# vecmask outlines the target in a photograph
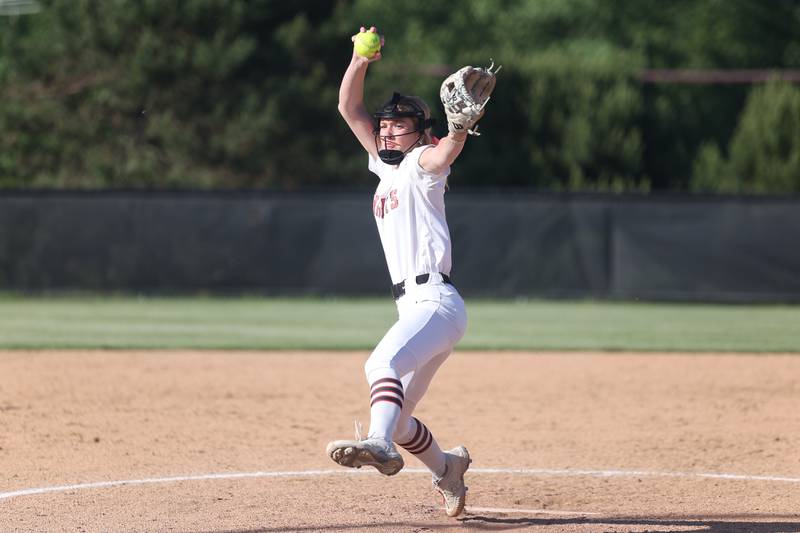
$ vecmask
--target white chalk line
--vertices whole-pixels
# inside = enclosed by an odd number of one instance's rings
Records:
[[[172,483],[178,482],[251,478],[294,478],[368,474],[378,475],[373,471],[330,469],[326,470],[280,471],[269,471],[218,473],[95,482],[25,489],[7,492],[0,492],[0,500],[23,496],[125,486]],[[720,473],[670,472],[622,470],[533,469],[529,468],[470,468],[469,474],[490,474],[532,476],[589,477],[653,477],[694,478],[792,483],[800,484],[800,477],[770,476]],[[426,468],[406,468],[400,473],[415,474],[430,474]]]

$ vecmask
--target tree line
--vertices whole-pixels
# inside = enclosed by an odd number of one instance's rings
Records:
[[[451,186],[536,188],[541,190],[672,191],[747,193],[800,193],[800,85],[776,79],[761,83],[715,84],[651,83],[641,79],[647,69],[800,69],[800,0],[689,0],[620,2],[616,0],[473,0],[447,1],[323,0],[41,0],[39,13],[0,18],[0,188],[278,188],[358,187],[372,184],[363,152],[336,112],[338,85],[351,54],[350,36],[362,25],[376,25],[385,36],[384,58],[370,67],[366,89],[366,105],[374,109],[395,91],[425,97],[438,120],[437,135],[447,133],[437,91],[444,76],[464,65],[488,65],[491,58],[504,67],[480,130],[453,168]]]

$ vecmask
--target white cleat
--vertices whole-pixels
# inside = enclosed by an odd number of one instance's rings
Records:
[[[434,487],[441,493],[444,501],[446,514],[451,517],[455,517],[462,513],[465,505],[467,488],[464,482],[464,475],[472,461],[467,450],[464,446],[459,446],[445,452],[446,462],[446,470],[444,476],[438,479],[434,477],[433,482]]]
[[[396,474],[404,467],[404,462],[402,457],[396,450],[393,443],[388,443],[382,439],[373,438],[364,440],[341,440],[330,442],[327,447],[326,452],[333,461],[342,466],[354,468],[360,468],[365,465],[374,467],[382,474],[389,476]]]

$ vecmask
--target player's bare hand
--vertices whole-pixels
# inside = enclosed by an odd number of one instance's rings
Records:
[[[385,43],[385,39],[383,35],[379,35],[381,49],[371,57],[365,57],[357,54],[354,46],[353,55],[353,60],[361,63],[368,64],[379,60],[382,58],[381,51]],[[372,26],[368,29],[362,26],[360,29],[359,33],[371,32],[378,34],[376,26]],[[351,41],[355,43],[356,38],[359,34],[351,35]]]

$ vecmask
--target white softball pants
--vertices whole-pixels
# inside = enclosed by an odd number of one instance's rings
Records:
[[[437,274],[432,274],[429,283],[407,287],[407,293],[396,301],[398,312],[398,320],[390,329],[376,347],[365,364],[366,377],[370,385],[384,378],[398,379],[402,384],[404,398],[399,416],[389,416],[390,420],[371,420],[370,435],[382,436],[388,440],[400,441],[416,429],[410,418],[417,404],[426,392],[435,373],[450,354],[456,344],[464,335],[467,324],[467,315],[463,299],[452,285],[443,283]]]

